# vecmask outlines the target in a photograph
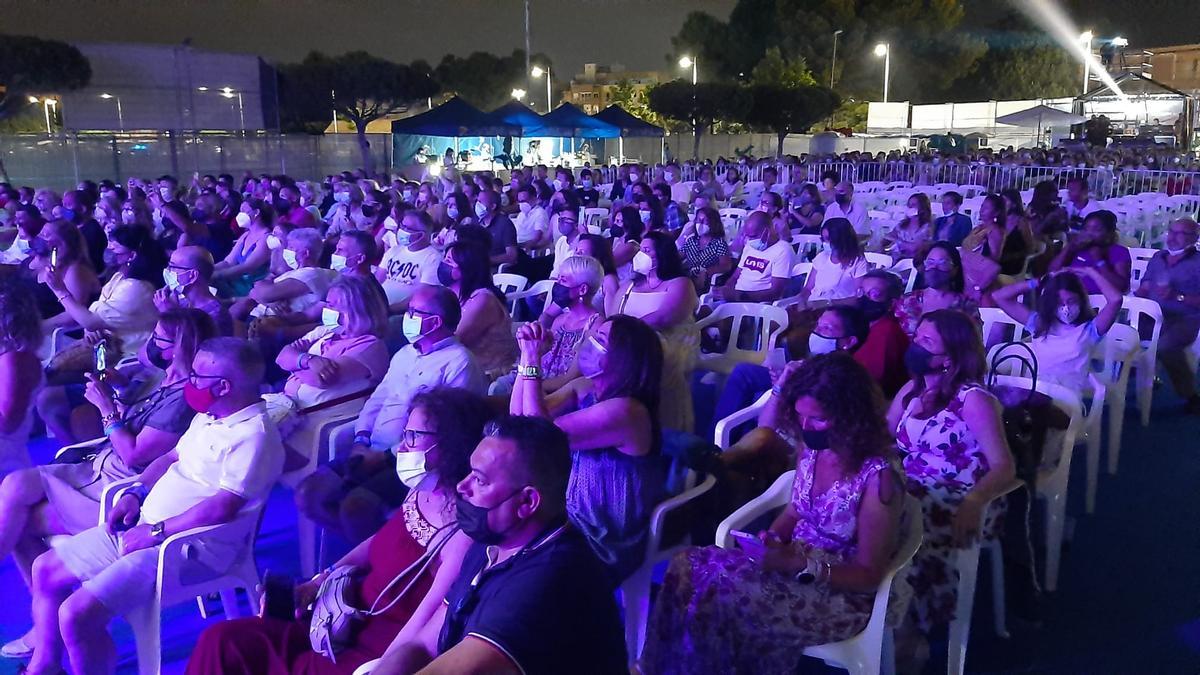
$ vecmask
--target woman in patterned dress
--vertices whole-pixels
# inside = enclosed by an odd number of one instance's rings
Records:
[[[671,563],[650,624],[642,670],[647,674],[750,673],[766,675],[794,672],[804,647],[849,638],[862,630],[869,619],[875,592],[898,546],[904,488],[887,458],[890,441],[882,414],[882,394],[866,370],[847,355],[830,353],[788,366],[790,372],[774,395],[785,400],[796,436],[802,439],[789,505],[759,537],[764,548],[692,548],[678,555]]]
[[[925,528],[924,540],[907,574],[913,590],[913,618],[923,636],[954,619],[958,574],[952,563],[953,549],[969,546],[979,535],[988,540],[997,536],[1002,504],[995,504],[984,513],[992,499],[1002,493],[1014,478],[1014,463],[1005,438],[997,399],[981,385],[986,370],[983,344],[976,324],[961,311],[938,310],[923,314],[905,360],[914,378],[899,391],[888,412],[888,423],[895,432],[906,475],[907,491],[921,501]]]

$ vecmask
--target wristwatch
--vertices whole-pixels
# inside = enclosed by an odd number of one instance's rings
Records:
[[[156,542],[162,542],[165,538],[165,521],[161,521],[151,525],[150,534]]]
[[[542,377],[542,371],[540,367],[535,365],[519,365],[517,368],[518,375],[525,378],[538,379]]]

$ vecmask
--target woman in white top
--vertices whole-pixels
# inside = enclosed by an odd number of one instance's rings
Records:
[[[1093,347],[1099,343],[1115,322],[1122,306],[1123,297],[1120,291],[1093,266],[1061,270],[1045,277],[1040,285],[1036,279],[1003,287],[993,294],[993,299],[1010,317],[1022,323],[1031,336],[1027,341],[1037,359],[1038,377],[1075,389],[1085,387]],[[1092,309],[1081,278],[1091,278],[1106,298],[1106,305],[1095,313]],[[1019,295],[1036,290],[1035,308],[1031,310],[1018,300]]]
[[[821,231],[823,249],[813,261],[812,266],[800,295],[806,301],[828,301],[851,297],[857,294],[858,284],[857,280],[870,270],[862,253],[858,237],[849,221],[844,218],[831,218],[823,223]]]
[[[606,317],[621,314],[640,318],[658,332],[663,346],[664,360],[660,417],[664,427],[690,433],[694,424],[689,379],[698,353],[699,337],[693,317],[698,303],[695,288],[688,276],[672,237],[664,232],[649,232],[642,239],[639,250],[632,260],[634,277],[622,285],[612,297],[606,297]]]

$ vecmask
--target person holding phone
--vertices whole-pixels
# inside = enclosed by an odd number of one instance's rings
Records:
[[[650,621],[641,671],[645,673],[791,673],[805,647],[846,639],[862,631],[870,617],[874,595],[899,544],[905,487],[887,459],[891,440],[883,417],[881,391],[865,369],[846,354],[830,354],[812,357],[797,366],[772,394],[786,404],[788,423],[800,440],[790,502],[772,524],[744,548],[703,547],[686,549],[672,560]]]

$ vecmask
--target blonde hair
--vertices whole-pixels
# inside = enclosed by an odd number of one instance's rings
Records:
[[[567,275],[577,284],[586,283],[593,293],[600,288],[604,275],[603,268],[597,259],[589,256],[573,256],[564,260],[559,268],[560,274]]]
[[[384,293],[378,282],[374,279],[343,274],[333,283],[328,292],[326,299],[335,292],[341,294],[346,311],[347,329],[353,333],[360,335],[367,334],[382,338],[385,333],[387,322],[387,306]]]

